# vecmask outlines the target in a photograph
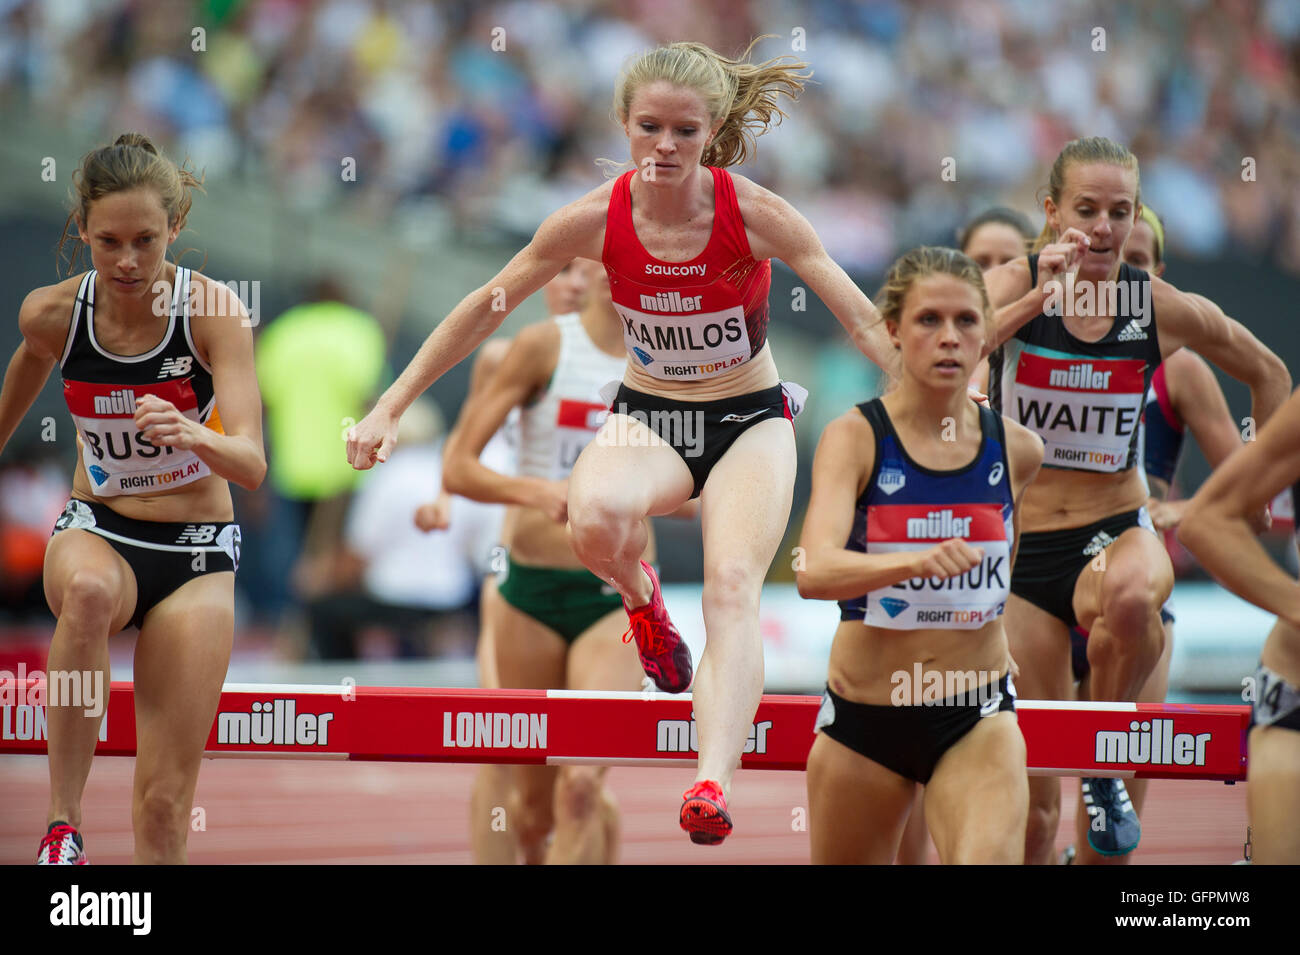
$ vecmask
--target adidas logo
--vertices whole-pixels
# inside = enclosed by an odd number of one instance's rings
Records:
[[[1104,531],[1100,531],[1083,550],[1084,555],[1089,556],[1094,556],[1115,542],[1114,538]]]
[[[1139,326],[1136,320],[1130,320],[1129,324],[1123,329],[1117,337],[1117,341],[1121,342],[1130,341],[1147,340],[1148,337],[1142,326]]]

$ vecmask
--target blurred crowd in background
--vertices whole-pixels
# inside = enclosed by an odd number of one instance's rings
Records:
[[[866,287],[900,251],[920,243],[951,243],[969,215],[997,202],[1026,211],[1039,227],[1047,168],[1067,139],[1100,134],[1130,145],[1141,161],[1141,194],[1163,215],[1173,255],[1264,263],[1300,275],[1300,4],[1294,0],[1185,0],[1135,5],[1077,0],[881,0],[550,0],[411,2],[388,0],[0,0],[0,107],[32,108],[85,133],[86,147],[137,128],[218,179],[265,182],[304,212],[399,224],[438,214],[460,235],[517,247],[550,212],[601,182],[597,158],[624,159],[627,141],[611,115],[614,80],[627,57],[662,42],[696,38],[732,56],[763,33],[753,59],[790,55],[810,63],[815,79],[778,133],[760,140],[757,158],[740,171],[785,197],[811,220],[831,255]],[[340,421],[359,418],[408,357],[393,352],[374,318],[346,304],[346,291],[323,284],[259,331],[257,350],[271,472],[262,491],[235,496],[246,543],[239,578],[241,625],[294,633],[291,652],[321,656],[414,656],[473,647],[475,600],[500,515],[460,501],[449,532],[422,534],[410,512],[437,492],[443,420],[435,405],[412,413],[395,458],[363,481],[343,459]],[[69,490],[68,448],[37,440],[8,448],[0,468],[0,617],[49,617],[39,580],[44,543]],[[827,339],[817,362],[817,395],[799,439],[803,465],[825,421],[869,392],[870,371],[844,341]],[[309,380],[293,374],[296,362],[317,370]],[[340,173],[343,160],[354,161],[355,183]]]
[[[416,2],[377,0],[0,0],[0,97],[23,97],[90,130],[150,129],[215,174],[235,173],[269,179],[307,208],[342,202],[341,157],[353,157],[365,212],[379,218],[430,197],[448,204],[460,229],[528,235],[548,212],[593,187],[596,157],[625,159],[626,141],[610,117],[614,80],[626,57],[661,42],[698,38],[733,56],[763,33],[756,59],[791,54],[812,64],[816,84],[790,114],[788,135],[770,137],[745,173],[785,196],[812,220],[833,257],[851,272],[876,273],[906,247],[950,236],[970,210],[996,198],[1026,210],[1037,208],[1043,170],[1068,138],[1100,134],[1128,144],[1142,161],[1142,192],[1165,215],[1175,254],[1264,257],[1300,273],[1300,4],[1292,0],[1182,0],[1136,4],[1067,0],[1045,5],[1035,0],[753,0],[544,0]],[[961,191],[941,180],[941,157],[954,157]],[[1242,181],[1247,158],[1254,181]]]

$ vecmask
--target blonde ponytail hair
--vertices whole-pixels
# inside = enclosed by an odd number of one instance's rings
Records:
[[[778,104],[779,95],[795,101],[812,73],[799,72],[809,65],[784,55],[755,65],[747,61],[750,53],[759,41],[769,36],[755,38],[739,59],[728,59],[702,43],[678,42],[647,52],[630,63],[619,77],[614,94],[614,111],[621,122],[627,123],[635,92],[643,86],[660,80],[697,91],[705,101],[711,125],[722,123],[700,159],[703,166],[722,167],[743,163],[755,152],[755,140],[787,115]]]

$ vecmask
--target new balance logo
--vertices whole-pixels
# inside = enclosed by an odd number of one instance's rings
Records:
[[[1128,341],[1147,340],[1148,336],[1135,320],[1131,320],[1126,328],[1123,329],[1117,337],[1117,341],[1123,342]]]
[[[93,404],[95,415],[135,415],[136,397],[132,389],[119,389],[111,392],[108,396],[95,396]]]
[[[190,373],[193,360],[191,356],[180,356],[182,357],[169,358],[164,361],[157,376],[160,379],[185,375]]]
[[[176,540],[176,544],[208,544],[214,540],[217,529],[216,525],[205,524],[201,525],[187,524]]]

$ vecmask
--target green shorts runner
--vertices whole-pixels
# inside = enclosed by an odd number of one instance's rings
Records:
[[[509,604],[554,631],[570,644],[602,617],[614,610],[623,610],[622,598],[612,587],[585,569],[559,569],[519,564],[507,556],[508,563],[505,579],[498,583],[498,593]]]

